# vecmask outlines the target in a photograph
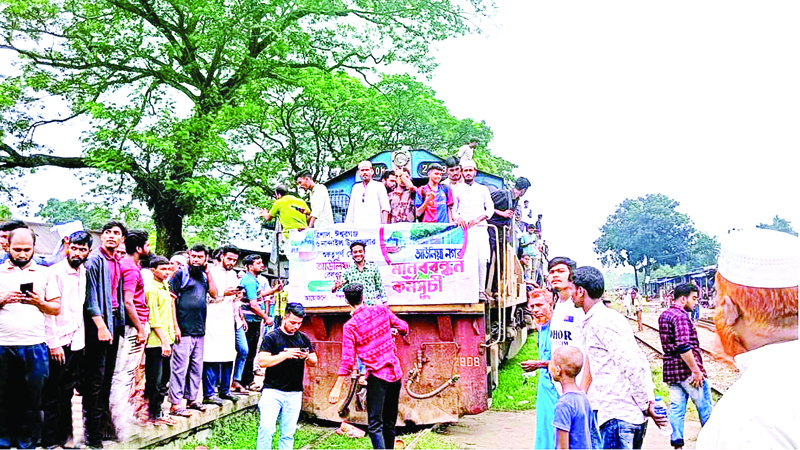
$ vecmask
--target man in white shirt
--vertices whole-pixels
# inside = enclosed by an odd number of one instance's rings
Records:
[[[40,446],[45,448],[58,447],[66,448],[72,433],[72,397],[79,374],[80,362],[85,344],[85,335],[83,310],[86,294],[86,272],[83,264],[91,251],[92,236],[83,231],[78,231],[69,235],[65,259],[50,267],[44,297],[49,301],[59,301],[61,306],[59,315],[45,315],[45,333],[50,354],[49,374],[42,391],[44,422]]]
[[[301,170],[297,175],[296,179],[298,186],[310,192],[310,204],[311,210],[309,220],[309,227],[314,228],[331,227],[334,223],[329,193],[326,186],[320,183],[315,183],[309,170]]]
[[[229,400],[236,404],[239,398],[232,395],[230,389],[234,362],[237,356],[235,315],[237,311],[242,293],[238,288],[239,280],[233,269],[237,262],[241,251],[236,246],[226,245],[219,250],[220,263],[209,267],[209,271],[217,288],[217,296],[208,295],[208,299],[205,334],[205,343],[203,349],[203,403],[224,406],[223,400]]]
[[[358,173],[362,181],[353,185],[351,192],[345,223],[361,226],[365,226],[378,225],[387,223],[388,216],[391,209],[385,186],[381,183],[371,179],[374,173],[371,162],[367,161],[363,161],[358,164]]]
[[[668,417],[655,414],[654,405],[655,395],[649,363],[636,342],[626,318],[603,304],[604,282],[602,273],[596,268],[583,266],[576,269],[573,275],[573,300],[575,305],[582,308],[586,315],[582,329],[590,365],[591,383],[588,394],[593,408],[597,410],[597,421],[604,448],[627,449],[641,449],[646,430],[647,416],[652,417],[658,426],[666,426]]]
[[[47,280],[47,270],[33,261],[36,237],[31,229],[19,228],[9,232],[9,258],[0,267],[0,447],[34,448],[39,442],[42,424],[41,407],[41,394],[48,371],[49,352],[46,343],[44,319],[46,314],[55,315],[61,310],[59,300],[47,301],[45,295]]]
[[[770,448],[800,448],[800,442],[800,388],[793,377],[800,369],[798,330],[798,281],[800,270],[800,247],[798,238],[787,233],[754,228],[750,230],[736,231],[722,237],[716,281],[718,303],[715,323],[724,351],[733,356],[741,376],[727,391],[717,404],[701,431],[696,444],[697,449]]]
[[[535,224],[533,218],[532,211],[529,206],[529,200],[524,200],[523,205],[521,209],[521,220],[527,230],[527,227]]]
[[[463,168],[463,163],[468,162],[474,162],[474,150],[478,145],[478,139],[471,139],[468,143],[459,148],[457,155],[459,162]]]
[[[477,170],[474,162],[469,161],[461,164],[461,173],[463,181],[457,184],[453,188],[454,203],[452,207],[454,220],[465,230],[469,230],[469,236],[465,258],[478,258],[479,276],[479,295],[482,299],[486,298],[486,291],[487,266],[490,255],[487,221],[494,213],[494,205],[487,187],[475,181]]]

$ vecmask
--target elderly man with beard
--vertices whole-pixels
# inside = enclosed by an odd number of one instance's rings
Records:
[[[45,315],[45,333],[50,354],[49,373],[42,392],[44,419],[41,446],[47,448],[55,446],[66,447],[73,432],[72,421],[72,397],[77,382],[85,341],[83,309],[86,293],[86,272],[84,264],[91,250],[92,240],[91,236],[83,230],[70,234],[65,259],[50,268],[45,293],[47,301],[58,301],[61,305],[59,315]]]
[[[725,352],[733,357],[741,375],[716,405],[710,418],[701,431],[697,441],[697,449],[740,448],[800,448],[800,421],[797,416],[800,402],[800,388],[792,377],[800,371],[798,332],[798,275],[800,271],[800,247],[798,238],[786,233],[761,229],[732,232],[721,239],[716,285],[718,300],[715,317],[716,328]]]
[[[604,281],[602,273],[594,267],[579,267],[574,272],[572,297],[575,305],[582,308],[585,313],[582,329],[591,369],[591,383],[588,394],[592,408],[597,411],[597,421],[604,448],[641,449],[647,426],[647,416],[651,417],[660,428],[668,423],[667,417],[655,413],[654,386],[649,363],[636,342],[630,326],[624,316],[609,308],[603,303]]]
[[[47,282],[46,270],[32,261],[36,237],[30,229],[20,228],[9,232],[9,259],[0,266],[0,447],[34,448],[39,440],[42,422],[41,409],[41,392],[49,371],[45,327],[45,316],[60,314],[60,303],[57,298],[51,301],[46,299],[45,290]]]
[[[701,424],[706,424],[712,409],[712,398],[700,350],[698,335],[690,314],[698,303],[698,288],[692,284],[681,284],[674,289],[674,303],[659,316],[659,331],[661,344],[664,351],[663,366],[663,382],[669,386],[671,407],[669,416],[672,427],[671,445],[677,449],[684,446],[683,431],[688,397],[692,398],[699,413]]]
[[[172,295],[175,300],[176,315],[178,324],[171,360],[171,375],[169,385],[170,414],[178,416],[189,417],[190,413],[187,408],[203,412],[207,408],[196,401],[202,378],[202,373],[207,311],[207,296],[216,297],[218,294],[214,278],[210,276],[208,264],[209,248],[202,244],[195,244],[188,252],[188,267],[181,269],[173,275],[169,283]],[[180,407],[182,399],[186,400],[186,410]]]
[[[358,174],[362,181],[353,185],[351,192],[345,223],[350,224],[356,224],[360,226],[378,225],[387,223],[388,217],[390,210],[390,205],[385,186],[380,182],[372,180],[374,173],[371,162],[365,160],[358,163]]]
[[[538,331],[538,355],[541,360],[531,360],[523,361],[520,365],[527,373],[539,369],[546,369],[552,356],[550,334],[550,327],[553,314],[552,304],[552,294],[544,289],[534,289],[529,295],[528,305],[531,310],[532,317]],[[534,448],[555,448],[555,430],[553,426],[554,411],[558,398],[558,392],[548,371],[544,370],[539,375],[537,387],[536,410],[536,436]]]
[[[112,377],[115,368],[120,337],[124,331],[125,308],[122,287],[122,273],[120,264],[115,255],[115,251],[127,234],[127,229],[121,222],[111,221],[102,226],[99,249],[90,254],[85,263],[87,282],[86,287],[87,291],[84,312],[86,343],[80,384],[86,429],[85,436],[87,446],[101,448],[103,439],[117,439],[116,431],[111,419],[109,404]]]

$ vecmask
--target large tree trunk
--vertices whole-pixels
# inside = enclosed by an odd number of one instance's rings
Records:
[[[180,208],[168,201],[163,200],[149,205],[153,211],[153,219],[156,230],[156,248],[155,253],[169,257],[173,254],[178,251],[186,250],[186,242],[182,235],[184,214]]]

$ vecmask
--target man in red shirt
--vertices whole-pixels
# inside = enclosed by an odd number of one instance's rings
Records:
[[[120,338],[115,367],[112,377],[109,402],[111,415],[118,437],[122,440],[129,438],[132,432],[133,419],[135,410],[143,405],[143,401],[136,398],[137,391],[133,387],[136,378],[141,379],[143,370],[140,366],[143,359],[146,339],[149,333],[148,323],[149,311],[145,295],[145,289],[140,266],[140,258],[150,254],[149,233],[141,230],[129,230],[121,246],[125,248],[125,257],[119,261],[122,281],[123,300],[126,318],[123,334]]]
[[[351,309],[351,318],[343,325],[342,357],[337,380],[329,396],[329,402],[333,404],[338,403],[344,381],[350,376],[356,361],[356,354],[366,368],[367,378],[367,395],[368,433],[374,449],[393,449],[395,440],[395,423],[397,419],[399,397],[403,374],[397,354],[393,336],[397,332],[405,336],[409,330],[408,324],[399,318],[385,305],[366,306],[363,302],[363,286],[354,282],[344,288],[345,297]]]

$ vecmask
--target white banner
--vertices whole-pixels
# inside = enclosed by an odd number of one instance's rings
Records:
[[[389,305],[405,305],[474,303],[478,301],[478,261],[474,258],[464,259],[470,233],[465,234],[461,228],[453,224],[400,223],[367,228],[338,225],[334,228],[310,229],[290,232],[288,255],[291,279],[288,289],[289,301],[302,303],[305,307],[336,306],[347,305],[342,291],[335,293],[330,292],[338,276],[353,264],[349,246],[354,240],[366,243],[366,260],[377,264]]]

